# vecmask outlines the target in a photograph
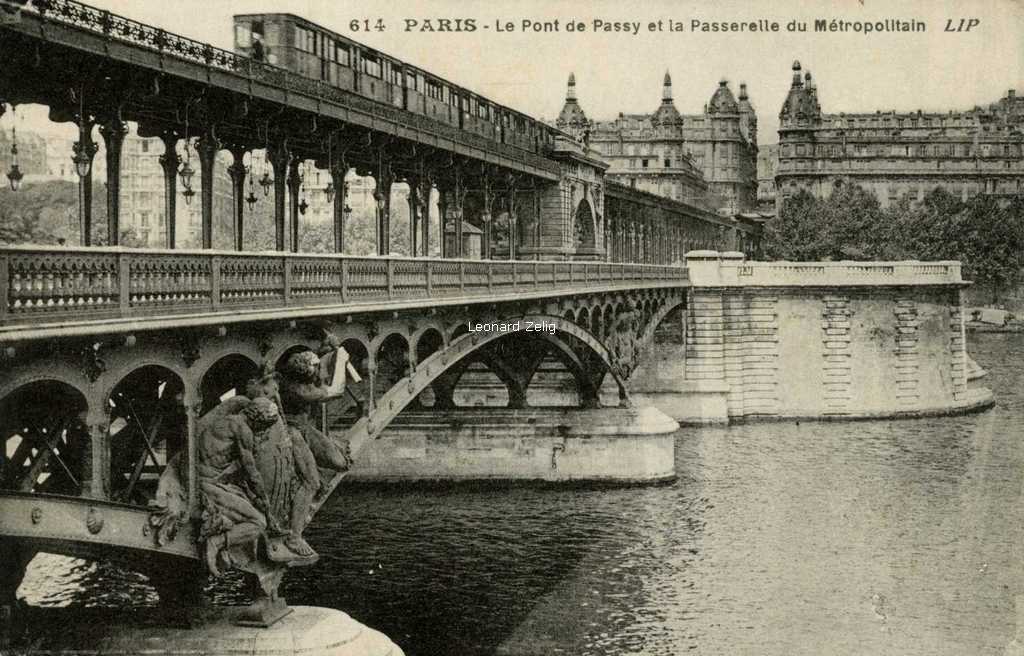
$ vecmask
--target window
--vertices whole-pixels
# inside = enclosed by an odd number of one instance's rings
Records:
[[[141,143],[141,152],[146,153],[150,152],[149,151],[149,141],[144,139]]]
[[[335,42],[333,57],[333,61],[344,66],[350,66],[350,50],[346,44],[339,42]]]
[[[245,24],[235,24],[235,44],[236,48],[247,48],[251,47],[252,40],[251,39],[252,34]]]
[[[649,164],[649,159],[645,159],[647,158],[643,159],[642,160],[642,168],[648,168]]]
[[[667,168],[671,168],[672,166],[672,160],[668,158],[664,159],[664,167]]]
[[[362,57],[362,68],[363,72],[374,77],[381,78],[383,75],[382,65],[380,61],[375,55],[368,53],[364,53]]]
[[[443,100],[442,86],[437,82],[433,80],[426,80],[426,94],[431,98],[438,100]]]

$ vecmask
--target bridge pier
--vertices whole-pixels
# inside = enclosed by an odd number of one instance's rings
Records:
[[[360,460],[345,479],[350,482],[404,482],[447,483],[481,481],[565,483],[576,482],[630,484],[666,481],[675,478],[674,443],[678,423],[654,407],[581,409],[555,408],[462,408],[439,411],[407,411],[395,419],[372,444],[363,450]]]
[[[655,404],[683,423],[723,423],[756,419],[841,419],[907,417],[963,413],[988,407],[993,403],[991,391],[968,385],[966,343],[962,313],[962,290],[971,283],[962,281],[958,262],[747,262],[740,252],[693,251],[686,255],[691,287],[686,308],[685,346],[675,348],[677,364],[634,392],[639,402]],[[662,353],[650,367],[665,367],[666,354]]]

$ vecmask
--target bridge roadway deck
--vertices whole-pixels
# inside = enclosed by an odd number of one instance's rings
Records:
[[[559,180],[559,163],[537,154],[447,125],[439,121],[368,99],[346,90],[179,35],[70,0],[47,0],[47,12],[40,15],[32,2],[22,11],[17,22],[0,25],[0,29],[15,31],[53,47],[58,45],[86,54],[116,61],[130,67],[140,67],[237,94],[241,98],[255,97],[315,116],[323,116],[411,141],[552,181]]]
[[[688,275],[685,267],[574,261],[500,261],[351,256],[197,250],[168,250],[91,247],[12,246],[0,248],[0,342],[7,342],[271,320],[287,320],[365,312],[424,309],[455,305],[536,300],[586,293],[688,286]]]

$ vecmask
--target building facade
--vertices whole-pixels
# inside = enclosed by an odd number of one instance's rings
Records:
[[[743,84],[740,88],[740,99],[736,99],[726,82],[722,81],[701,115],[681,115],[674,104],[671,78],[667,71],[664,78],[661,105],[652,114],[622,114],[610,121],[590,121],[577,101],[574,75],[570,75],[565,104],[555,125],[586,142],[611,165],[605,176],[614,182],[676,200],[732,214],[756,208],[757,118]]]
[[[684,137],[697,167],[702,171],[709,186],[709,195],[714,201],[716,208],[732,214],[757,209],[757,118],[744,83],[740,83],[738,100],[733,94],[727,81],[722,79],[702,114],[684,115]]]
[[[704,205],[710,188],[702,172],[695,164],[688,150],[684,132],[684,119],[673,103],[671,78],[667,72],[664,79],[661,104],[653,114],[620,114],[615,120],[593,122],[590,128],[589,143],[610,165],[605,175],[609,179],[633,188],[692,204]],[[575,96],[571,77],[568,96]]]
[[[989,106],[945,113],[924,112],[822,113],[816,85],[809,71],[803,71],[799,62],[794,62],[792,84],[780,113],[778,162],[775,180],[778,202],[804,188],[820,199],[829,196],[834,188],[851,182],[873,191],[885,206],[908,194],[918,198],[938,186],[964,199],[979,193],[1007,197],[1024,192],[1024,98],[1017,97],[1013,88],[1003,98]]]
[[[778,144],[770,144],[759,147],[757,162],[757,203],[760,211],[774,212],[776,199],[776,184],[775,179],[778,163]]]

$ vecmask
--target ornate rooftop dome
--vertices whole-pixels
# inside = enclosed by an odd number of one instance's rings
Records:
[[[739,107],[737,102],[731,90],[729,89],[727,80],[722,79],[712,96],[708,106],[708,113],[738,113]]]
[[[682,117],[674,105],[672,97],[672,85],[671,78],[667,70],[664,77],[663,85],[662,100],[661,104],[651,117],[651,120],[654,125],[675,124],[679,124],[683,122]]]
[[[578,103],[576,98],[575,79],[574,73],[569,74],[565,103],[557,119],[556,124],[559,128],[570,127],[578,127],[587,125],[589,122],[584,112]]]

